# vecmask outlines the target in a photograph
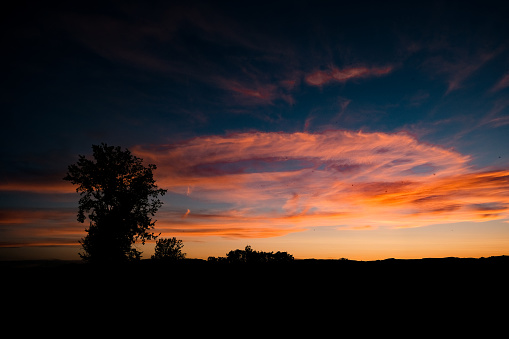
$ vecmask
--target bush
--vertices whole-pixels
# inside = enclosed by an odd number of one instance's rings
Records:
[[[178,240],[174,237],[172,238],[165,238],[157,240],[155,248],[155,252],[151,259],[172,261],[181,260],[185,258],[186,253],[184,253],[180,250],[184,247],[182,240]]]

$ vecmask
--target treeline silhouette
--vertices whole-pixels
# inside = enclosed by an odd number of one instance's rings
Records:
[[[466,305],[467,309],[483,300],[491,300],[498,304],[507,293],[507,269],[509,265],[509,256],[476,259],[458,258],[399,260],[395,259],[374,261],[296,259],[282,263],[247,259],[256,256],[263,257],[259,251],[249,251],[231,250],[232,258],[238,258],[234,253],[249,254],[241,261],[192,259],[186,258],[173,261],[146,259],[139,261],[100,265],[81,261],[62,261],[0,262],[0,272],[5,291],[22,307],[30,306],[34,301],[38,305],[55,305],[55,300],[61,299],[62,310],[68,310],[69,300],[76,300],[97,312],[111,312],[111,305],[118,305],[133,312],[147,309],[156,310],[169,308],[192,318],[193,312],[208,310],[207,317],[214,312],[226,317],[219,306],[223,305],[224,309],[245,316],[245,308],[253,310],[252,305],[288,305],[292,310],[299,305],[316,305],[357,307],[357,315],[371,305],[403,305],[405,313],[411,305],[426,309],[444,305],[450,313],[450,305]],[[143,307],[133,308],[132,303],[143,299]]]
[[[269,252],[257,251],[253,250],[251,246],[247,245],[244,250],[237,249],[229,252],[226,257],[214,257],[212,256],[208,257],[207,261],[213,263],[254,263],[288,263],[293,261],[294,259],[293,255],[289,254],[286,252]]]

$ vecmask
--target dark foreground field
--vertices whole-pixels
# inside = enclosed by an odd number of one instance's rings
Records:
[[[233,323],[240,319],[256,327],[264,324],[277,322],[281,326],[296,317],[319,323],[325,319],[331,324],[339,321],[346,327],[351,320],[358,322],[366,318],[399,321],[410,319],[429,329],[431,322],[439,327],[441,319],[450,325],[451,317],[459,313],[475,317],[484,317],[493,322],[492,312],[498,317],[503,316],[498,310],[506,311],[508,296],[508,280],[509,256],[475,259],[459,259],[455,258],[408,260],[390,260],[363,262],[344,260],[298,260],[284,264],[240,264],[212,263],[200,260],[185,260],[179,263],[167,264],[146,260],[132,265],[101,267],[78,262],[56,261],[36,261],[0,262],[4,307],[10,310],[9,316],[16,319],[51,318],[57,323],[70,319],[79,323],[102,324],[121,319],[126,327],[137,326],[141,315],[176,326],[191,319],[200,319],[199,323]],[[291,326],[298,329],[302,324],[298,321]]]
[[[154,288],[161,287],[187,289],[195,288],[204,289],[246,286],[257,288],[286,284],[303,287],[316,285],[329,286],[361,286],[376,288],[385,285],[389,286],[398,285],[405,287],[415,284],[426,284],[435,285],[453,283],[465,286],[470,285],[484,285],[489,284],[493,286],[505,281],[509,266],[509,256],[483,258],[437,258],[404,260],[390,259],[375,261],[331,260],[317,260],[313,259],[297,260],[287,263],[214,263],[198,259],[187,259],[172,263],[144,260],[131,264],[109,266],[88,264],[78,261],[8,261],[0,262],[0,271],[4,282],[15,284],[31,281],[34,285],[54,282],[60,286],[64,283],[74,285],[109,285],[122,286],[137,283],[148,284]]]

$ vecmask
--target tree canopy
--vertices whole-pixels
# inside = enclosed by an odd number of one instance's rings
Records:
[[[154,228],[155,222],[152,218],[162,205],[162,201],[157,197],[165,195],[166,190],[157,188],[153,175],[156,165],[150,164],[145,167],[142,159],[132,155],[130,151],[102,143],[101,145],[92,145],[93,159],[88,159],[80,154],[78,162],[69,166],[67,174],[63,179],[77,185],[76,192],[80,194],[79,207],[77,220],[82,223],[88,218],[91,225],[86,229],[87,235],[80,242],[85,253],[80,253],[81,258],[88,261],[126,261],[140,258],[141,252],[133,248],[134,243],[139,240],[144,244],[146,240],[157,239],[156,235],[149,231]]]

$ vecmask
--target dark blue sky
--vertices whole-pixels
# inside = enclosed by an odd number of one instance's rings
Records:
[[[307,118],[311,131],[326,128],[360,129],[392,131],[421,124],[445,123],[446,119],[471,120],[467,125],[480,124],[485,119],[496,119],[506,113],[507,86],[492,90],[508,71],[507,10],[495,2],[458,2],[411,4],[407,2],[256,2],[252,3],[226,2],[221,6],[197,2],[184,1],[151,5],[99,2],[95,5],[88,2],[49,6],[37,3],[22,4],[8,14],[4,26],[5,52],[3,98],[6,118],[3,144],[17,140],[18,148],[34,149],[33,140],[46,149],[86,145],[100,140],[125,145],[159,142],[163,139],[175,140],[196,135],[253,129],[267,131],[302,131]],[[386,76],[359,78],[344,82],[331,82],[322,86],[308,86],[306,76],[316,71],[360,66],[393,68]]]
[[[438,145],[471,157],[469,164],[477,169],[506,169],[509,162],[509,7],[501,1],[430,1],[426,2],[392,1],[282,1],[240,2],[162,1],[158,2],[110,1],[37,2],[21,1],[2,13],[2,122],[1,127],[0,210],[25,209],[50,206],[52,201],[58,201],[58,206],[75,206],[75,201],[52,192],[31,191],[28,186],[58,186],[68,164],[75,161],[77,154],[90,154],[90,145],[104,142],[129,148],[172,144],[202,136],[218,136],[253,132],[318,133],[334,130],[392,133],[406,132],[424,144]],[[9,230],[0,242],[9,243]]]

